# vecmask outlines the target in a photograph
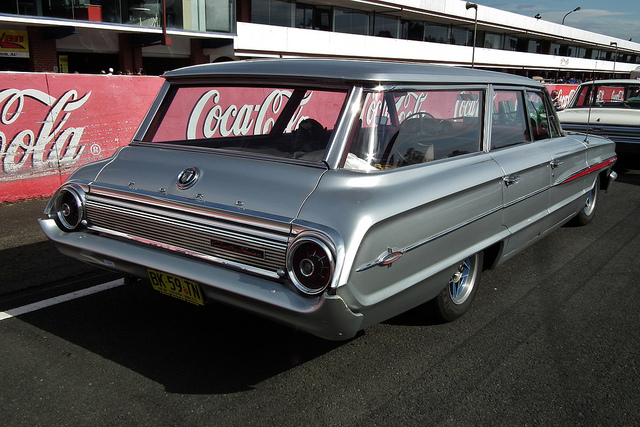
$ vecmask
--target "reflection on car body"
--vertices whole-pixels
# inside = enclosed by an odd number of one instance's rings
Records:
[[[571,218],[584,225],[593,219],[599,190],[607,188],[616,177],[611,170],[616,158],[612,141],[564,134],[544,86],[525,78],[482,71],[397,63],[300,59],[248,61],[198,66],[168,72],[165,84],[132,142],[110,159],[81,168],[54,195],[40,226],[62,252],[81,260],[150,281],[157,291],[197,304],[210,300],[221,301],[328,339],[348,339],[366,327],[425,303],[425,312],[443,321],[455,320],[470,308],[483,269],[496,267]]]
[[[640,154],[640,81],[629,79],[618,79],[614,80],[600,80],[583,83],[579,86],[566,109],[557,114],[565,130],[608,137],[616,143],[616,149],[621,161],[630,160],[631,156]]]

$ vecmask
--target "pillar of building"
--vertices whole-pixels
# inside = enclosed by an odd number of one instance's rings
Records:
[[[28,27],[29,47],[29,71],[34,72],[58,72],[58,58],[56,44],[56,40],[51,38],[44,37],[43,31],[44,31],[42,27]]]
[[[201,39],[190,39],[190,65],[194,65],[206,63],[210,63],[210,59],[209,55],[205,55],[203,52],[203,45]]]
[[[134,73],[143,68],[142,53],[142,47],[138,45],[133,45],[129,34],[119,34],[119,50],[118,61],[119,71],[125,73],[130,72]]]
[[[251,0],[236,0],[236,16],[238,22],[251,22]]]

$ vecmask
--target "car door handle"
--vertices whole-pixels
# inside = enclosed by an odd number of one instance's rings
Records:
[[[553,170],[554,169],[558,167],[564,163],[563,161],[557,160],[555,159],[550,162],[550,165]]]
[[[516,175],[513,175],[509,176],[503,177],[503,180],[506,186],[509,186],[517,183],[523,178],[521,177]]]

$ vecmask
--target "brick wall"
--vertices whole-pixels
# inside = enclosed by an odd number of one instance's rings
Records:
[[[139,46],[132,46],[131,37],[129,34],[119,34],[119,71],[125,72],[130,71],[135,73],[136,72],[143,67],[142,62],[142,48]]]
[[[30,71],[35,72],[53,72],[57,70],[58,64],[58,60],[56,48],[56,39],[46,39],[43,35],[43,29],[39,27],[29,27],[28,30],[30,57]]]
[[[190,64],[193,65],[201,64],[210,62],[210,56],[203,53],[202,40],[198,39],[190,39]]]

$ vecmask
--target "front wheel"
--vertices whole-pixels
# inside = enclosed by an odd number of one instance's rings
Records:
[[[598,176],[591,190],[588,192],[584,201],[584,206],[576,216],[574,221],[576,225],[581,225],[581,226],[589,224],[595,216],[598,198],[598,193],[600,185],[600,177]]]
[[[481,252],[473,255],[462,261],[450,279],[448,283],[436,297],[428,302],[429,307],[433,316],[438,320],[445,322],[450,322],[460,317],[469,310],[478,288],[481,274],[483,258],[483,253]]]

